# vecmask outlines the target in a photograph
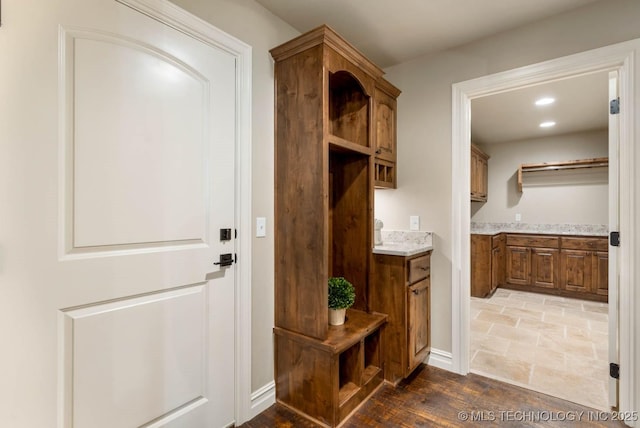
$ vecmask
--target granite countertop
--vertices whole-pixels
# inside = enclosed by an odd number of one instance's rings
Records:
[[[587,236],[608,236],[608,225],[570,224],[540,224],[518,223],[481,223],[471,222],[470,233],[476,234],[492,235],[505,232],[510,233],[526,233],[539,234],[562,235]]]
[[[410,256],[433,250],[432,239],[432,232],[410,231],[388,231],[382,230],[382,244],[375,245],[373,249],[373,254],[378,254],[402,256]]]

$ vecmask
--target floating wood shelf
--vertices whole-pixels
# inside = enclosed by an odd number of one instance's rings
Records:
[[[590,159],[574,160],[569,161],[521,164],[518,170],[517,181],[518,191],[522,193],[523,181],[523,174],[533,172],[554,171],[575,169],[608,167],[608,158],[594,158]]]

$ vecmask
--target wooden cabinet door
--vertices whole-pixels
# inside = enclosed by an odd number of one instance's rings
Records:
[[[555,249],[531,248],[531,285],[538,287],[551,288],[557,288],[558,282],[557,278],[558,266],[559,250]]]
[[[408,325],[408,372],[412,371],[416,366],[422,362],[429,352],[430,348],[430,337],[429,333],[430,317],[430,279],[427,278],[407,288]]]
[[[592,252],[581,250],[567,250],[563,249],[560,254],[560,287],[564,290],[591,293],[592,284]]]
[[[487,159],[482,157],[478,157],[477,172],[477,177],[478,195],[482,200],[486,201],[488,196],[488,163]]]
[[[471,296],[476,297],[486,297],[491,291],[492,276],[491,249],[491,240],[489,235],[471,234]]]
[[[499,246],[492,249],[491,264],[491,292],[493,292],[497,287],[501,285],[501,273],[504,277],[504,269],[501,270],[500,268],[502,264],[500,260],[504,258],[503,250]]]
[[[471,163],[470,165],[471,171],[470,175],[471,179],[470,188],[471,196],[471,200],[477,200],[478,196],[478,182],[477,178],[478,172],[477,173],[478,165],[478,156],[476,152],[472,150],[471,153]]]
[[[506,246],[506,282],[518,285],[529,285],[530,281],[531,266],[530,257],[530,249],[526,247],[510,246]]]
[[[384,92],[380,90],[376,89],[374,100],[375,130],[375,157],[393,162],[396,160],[396,107],[397,103],[395,99]]]
[[[591,292],[601,295],[608,296],[608,252],[603,252],[599,251],[594,253],[593,252],[592,263],[592,287]]]

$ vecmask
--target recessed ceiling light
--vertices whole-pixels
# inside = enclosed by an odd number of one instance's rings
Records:
[[[552,121],[547,121],[540,123],[539,127],[544,128],[552,127],[556,125],[556,122]]]
[[[555,99],[550,97],[544,97],[546,98],[541,98],[535,101],[535,105],[540,106],[548,105],[554,103],[555,101]]]

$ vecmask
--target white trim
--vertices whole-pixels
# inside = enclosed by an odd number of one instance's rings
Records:
[[[251,412],[250,417],[251,419],[259,414],[264,411],[272,405],[275,404],[275,381],[271,381],[255,391],[251,395]]]
[[[432,348],[426,363],[431,366],[453,372],[452,359],[452,353],[448,352],[437,349]]]
[[[250,419],[251,411],[251,239],[252,223],[251,219],[252,205],[251,173],[252,169],[251,151],[252,59],[252,47],[166,0],[115,0],[206,44],[228,52],[236,58],[236,203],[235,209],[238,232],[236,247],[239,259],[236,269],[236,347],[235,423],[239,425]]]
[[[598,71],[615,70],[620,71],[620,95],[622,108],[620,118],[620,212],[621,247],[618,252],[620,262],[619,301],[619,326],[621,375],[620,384],[620,411],[636,411],[634,384],[636,377],[635,358],[635,326],[633,322],[636,306],[634,284],[638,283],[634,267],[636,239],[633,221],[637,218],[634,205],[635,187],[633,167],[635,158],[634,147],[635,118],[634,107],[634,52],[640,49],[640,39],[630,41],[483,77],[454,84],[452,88],[452,295],[452,363],[455,372],[466,375],[469,371],[470,269],[469,243],[470,205],[469,199],[470,183],[470,103],[471,99],[545,82]]]

